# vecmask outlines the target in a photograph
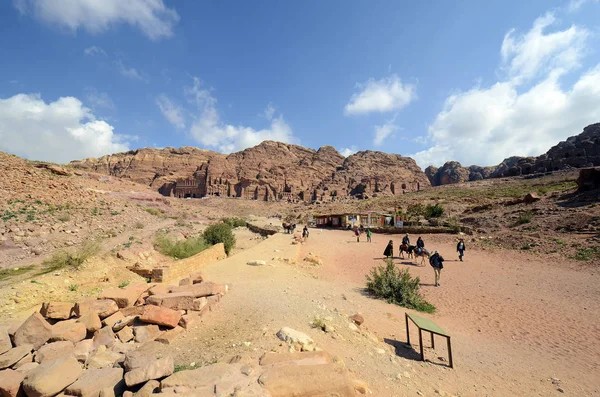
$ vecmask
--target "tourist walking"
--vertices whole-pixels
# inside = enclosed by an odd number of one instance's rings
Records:
[[[443,263],[444,259],[441,255],[440,256],[438,251],[436,249],[435,254],[431,256],[429,261],[431,266],[434,268],[435,278],[435,286],[437,287],[440,285],[439,280],[440,282],[441,271],[443,268]]]
[[[367,228],[366,232],[367,242],[372,242],[371,237],[372,237],[372,233],[370,229],[371,228]]]
[[[385,249],[383,255],[387,258],[392,257],[393,259],[393,242],[394,241],[390,240]]]
[[[360,228],[357,227],[355,231],[356,239],[357,237],[357,242],[360,242],[361,231]]]
[[[464,244],[464,239],[460,238],[458,243],[457,246],[457,251],[459,254],[459,258],[462,263],[463,260],[464,252],[466,249],[465,242]]]

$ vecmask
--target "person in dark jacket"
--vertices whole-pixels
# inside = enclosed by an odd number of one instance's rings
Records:
[[[390,240],[384,251],[383,255],[387,258],[392,257],[393,259],[393,242],[394,241]]]
[[[417,241],[416,242],[417,252],[419,256],[424,248],[424,242],[420,236],[419,236]]]
[[[460,261],[463,261],[464,252],[466,249],[466,247],[463,239],[461,238],[458,243],[457,246],[457,252],[459,253],[459,257]]]
[[[405,235],[402,240],[402,244],[408,246],[410,245],[410,241],[408,233],[406,234]]]
[[[444,259],[441,255],[440,256],[438,251],[436,250],[434,254],[430,258],[430,265],[434,268],[435,278],[435,285],[436,287],[440,285],[439,283],[441,274],[441,270],[443,269],[443,263]]]
[[[307,239],[308,239],[309,235],[309,231],[307,226],[304,226],[302,236]]]

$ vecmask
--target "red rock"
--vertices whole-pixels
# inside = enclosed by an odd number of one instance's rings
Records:
[[[59,322],[52,326],[52,332],[49,341],[53,342],[58,341],[69,341],[73,343],[76,343],[86,338],[87,330],[86,325],[75,320],[65,321]]]
[[[94,347],[97,348],[102,345],[109,347],[111,347],[114,345],[116,336],[113,331],[112,328],[107,326],[108,327],[104,327],[95,333],[93,337]]]
[[[123,319],[124,319],[124,315],[120,312],[117,312],[104,319],[102,322],[104,325],[113,328],[114,324]]]
[[[125,327],[118,331],[116,334],[120,341],[124,343],[128,342],[134,338],[133,332],[131,328],[132,327],[126,326]]]
[[[76,316],[81,317],[85,313],[91,311],[97,313],[101,320],[113,314],[119,310],[119,308],[116,302],[112,300],[108,299],[96,299],[90,298],[76,304],[74,310]]]
[[[120,312],[126,317],[134,316],[138,316],[142,314],[144,307],[142,306],[132,306],[134,307],[129,307],[120,309]]]
[[[35,357],[35,362],[42,363],[66,356],[74,356],[74,344],[69,341],[61,341],[47,344],[43,346],[36,352]]]
[[[140,317],[140,320],[147,323],[160,325],[165,326],[172,328],[177,326],[182,315],[177,311],[166,308],[150,305],[149,305],[144,308],[144,311]]]
[[[21,384],[25,377],[23,373],[9,369],[4,370],[0,371],[0,395],[3,397],[13,397],[22,396],[22,391]]]
[[[179,326],[185,329],[189,329],[193,327],[199,323],[201,317],[200,316],[197,312],[190,312],[190,314],[182,315],[179,322]]]
[[[139,343],[143,343],[154,340],[156,338],[163,332],[159,329],[158,325],[152,324],[147,324],[143,325],[133,326],[134,338],[135,342]]]
[[[43,363],[31,371],[26,375],[22,385],[25,392],[29,397],[47,397],[54,396],[76,381],[82,373],[81,366],[74,357],[69,356]]]
[[[156,380],[173,374],[174,370],[174,361],[172,357],[168,356],[168,357],[158,359],[154,358],[145,365],[140,367],[134,368],[125,373],[125,382],[128,387],[134,386],[145,382],[149,380]]]
[[[95,349],[93,340],[88,339],[79,342],[75,344],[74,351],[74,355],[77,360],[84,363],[86,362]]]
[[[192,310],[199,311],[200,311],[206,307],[208,303],[208,301],[206,297],[202,297],[200,298],[194,299],[192,307]]]
[[[191,293],[187,292],[182,292],[178,293],[171,293],[165,294],[153,295],[147,298],[146,303],[152,305],[164,307],[175,310],[191,310],[193,307],[194,297]]]
[[[22,358],[13,365],[10,367],[15,370],[16,370],[20,368],[25,365],[30,364],[32,361],[33,363],[33,355],[32,353],[28,353],[27,355]]]
[[[116,302],[119,308],[123,308],[133,306],[136,302],[142,293],[148,290],[148,283],[142,283],[138,284],[130,285],[123,288],[112,288],[105,290],[100,294],[99,299],[110,299]]]
[[[192,284],[198,284],[204,281],[205,279],[203,272],[199,271],[192,273],[188,276],[192,280]]]
[[[32,370],[39,366],[39,363],[34,362],[31,362],[24,364],[15,369],[17,371],[24,374],[25,375]]]
[[[364,324],[364,318],[361,314],[357,313],[350,317],[350,320],[356,324],[358,326],[362,325],[363,322]]]
[[[171,344],[176,337],[184,331],[183,327],[178,326],[170,330],[164,332],[154,340],[158,342],[164,344]]]
[[[123,368],[103,368],[101,369],[87,369],[76,382],[66,388],[65,393],[72,396],[89,397],[98,397],[103,389],[121,390],[124,389],[123,380]]]
[[[40,312],[45,318],[59,320],[65,320],[70,318],[74,314],[73,311],[74,306],[73,303],[59,302],[46,302],[48,303],[43,303]]]
[[[165,294],[169,293],[171,286],[163,284],[157,284],[148,290],[149,294],[152,295]]]
[[[35,312],[16,330],[14,337],[14,342],[16,346],[32,344],[36,350],[50,339],[52,332],[51,325],[40,315],[42,314]]]
[[[81,315],[77,321],[83,324],[86,328],[87,332],[92,333],[102,328],[102,323],[97,313],[93,311],[87,311]]]
[[[7,331],[5,330],[0,330],[0,354],[2,354],[6,352],[12,348],[12,343],[9,335]]]

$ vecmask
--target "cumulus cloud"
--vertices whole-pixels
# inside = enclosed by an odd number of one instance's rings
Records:
[[[339,151],[342,156],[347,157],[348,157],[356,153],[358,150],[357,146],[353,145],[349,147],[351,148],[343,148]]]
[[[75,32],[79,29],[84,29],[93,34],[103,32],[116,25],[123,24],[128,24],[139,29],[150,39],[155,40],[173,35],[173,28],[178,22],[180,17],[175,10],[166,6],[163,0],[65,0],[12,0],[15,7],[23,14],[29,14],[47,23],[57,25]]]
[[[390,120],[386,121],[384,124],[375,126],[374,131],[374,137],[373,144],[376,146],[381,146],[388,137],[393,136],[398,129],[398,127],[395,123],[396,115]]]
[[[260,130],[240,125],[236,126],[227,124],[222,121],[216,106],[218,101],[212,96],[211,91],[203,87],[199,79],[194,77],[193,85],[184,89],[189,102],[195,105],[198,113],[195,117],[190,129],[190,135],[202,145],[227,153],[244,149],[256,145],[265,140],[271,140],[289,143],[296,141],[291,128],[285,121],[282,115],[276,116],[274,110],[271,116],[269,127]]]
[[[565,71],[570,71],[578,67],[583,54],[585,45],[589,32],[585,29],[573,25],[565,30],[546,33],[544,31],[555,22],[554,14],[548,13],[536,19],[531,30],[521,36],[515,37],[515,29],[510,30],[505,36],[501,48],[501,54],[503,62],[503,68],[507,71],[508,75],[518,83],[544,73],[557,69]]]
[[[96,157],[111,153],[129,150],[129,145],[127,141],[130,137],[115,134],[111,125],[104,121],[97,119],[89,108],[85,107],[79,99],[72,97],[62,97],[53,102],[46,103],[39,94],[18,94],[9,98],[0,98],[0,149],[15,154],[32,159],[65,163],[71,160],[89,157]]]
[[[84,51],[84,55],[91,56],[105,56],[107,55],[105,51],[101,48],[96,46],[90,46],[92,47],[85,48]]]
[[[412,84],[404,84],[396,74],[392,74],[391,76],[380,80],[370,79],[365,84],[357,84],[356,87],[361,91],[353,94],[344,109],[346,115],[352,115],[365,114],[375,112],[384,112],[397,111],[405,107],[416,98],[416,87]]]
[[[504,81],[499,81],[489,87],[476,86],[467,91],[454,94],[446,99],[442,109],[428,129],[428,139],[434,146],[412,155],[420,166],[440,165],[449,160],[456,160],[465,165],[494,165],[513,155],[525,156],[540,155],[554,145],[570,136],[580,133],[585,126],[600,120],[600,65],[575,76],[574,69],[586,47],[583,43],[587,37],[584,29],[574,26],[562,31],[545,33],[545,29],[554,18],[547,15],[535,21],[531,30],[520,37],[510,38],[512,44],[503,43],[501,51],[504,63],[509,66],[510,73]],[[575,82],[570,86],[564,88],[567,77]],[[526,78],[531,79],[531,83],[525,84]]]
[[[169,98],[164,94],[160,94],[156,99],[156,103],[164,117],[168,120],[171,124],[180,129],[184,129],[186,125],[185,126],[185,121],[183,109],[177,105]]]
[[[125,66],[121,60],[118,60],[114,62],[115,66],[121,75],[128,78],[141,81],[147,81],[147,77],[141,72],[134,68]]]

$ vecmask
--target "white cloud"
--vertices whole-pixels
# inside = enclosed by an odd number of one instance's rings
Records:
[[[530,156],[543,154],[552,146],[572,135],[580,133],[585,126],[600,120],[600,65],[590,69],[579,75],[573,75],[586,48],[585,43],[588,36],[586,29],[574,26],[565,30],[548,33],[544,31],[555,19],[548,14],[535,21],[531,30],[522,36],[515,38],[512,32],[508,33],[502,45],[503,64],[508,68],[509,73],[504,81],[499,81],[488,87],[477,86],[468,91],[451,95],[446,99],[442,110],[429,127],[427,140],[435,145],[412,156],[420,166],[440,165],[449,160],[456,160],[465,165],[494,165],[511,156]],[[576,82],[568,87],[563,87],[567,76]]]
[[[147,81],[147,77],[140,72],[136,69],[132,67],[129,67],[125,66],[121,60],[118,60],[114,62],[115,66],[119,72],[123,76],[131,79],[143,81]]]
[[[185,129],[185,119],[183,113],[183,109],[177,105],[169,98],[164,94],[160,94],[156,99],[156,103],[165,118],[172,124],[176,127],[180,129]]]
[[[381,146],[385,140],[389,137],[394,135],[397,130],[398,132],[398,128],[395,124],[396,115],[390,120],[389,120],[382,125],[374,126],[374,133],[375,131],[373,143],[376,146]]]
[[[19,94],[9,98],[0,98],[0,150],[12,153],[32,159],[65,163],[71,160],[89,157],[97,157],[111,153],[129,150],[127,139],[133,138],[113,133],[113,126],[102,120],[97,120],[89,108],[84,107],[79,99],[72,97],[62,97],[53,102],[46,103],[39,94]]]
[[[85,96],[86,102],[92,109],[103,108],[110,109],[114,109],[114,104],[112,100],[106,92],[100,92],[96,89],[91,87],[85,89]]]
[[[567,11],[570,12],[575,12],[580,10],[582,6],[586,4],[587,3],[597,3],[600,1],[598,0],[570,0],[567,7]]]
[[[265,140],[271,140],[290,143],[295,141],[291,127],[285,121],[282,115],[276,116],[272,115],[269,127],[260,130],[256,130],[250,127],[229,125],[221,121],[216,105],[218,101],[212,96],[210,91],[202,87],[199,78],[194,78],[193,86],[186,87],[184,91],[189,101],[197,107],[199,114],[195,118],[190,129],[190,135],[202,145],[228,153],[254,146]]]
[[[347,157],[348,157],[356,153],[358,150],[357,146],[353,145],[349,147],[351,148],[343,148],[339,151],[342,156]]]
[[[269,103],[265,109],[264,111],[264,115],[267,120],[272,120],[273,117],[276,110],[272,103]]]
[[[370,79],[364,84],[357,84],[356,87],[362,91],[353,94],[344,109],[346,115],[351,115],[364,114],[374,112],[384,112],[397,111],[403,108],[416,98],[416,86],[411,84],[404,84],[396,74],[392,74],[390,77],[379,80]]]
[[[105,51],[101,48],[96,46],[90,46],[92,47],[85,48],[84,51],[84,55],[91,56],[96,56],[98,55],[105,56],[107,55]]]
[[[175,9],[169,8],[164,4],[163,0],[36,0],[12,0],[15,7],[23,14],[31,14],[44,22],[66,28],[74,32],[81,28],[93,34],[103,32],[117,24],[128,24],[139,29],[148,37],[153,40],[173,36],[173,26],[179,21],[179,16]]]
[[[548,13],[536,19],[531,30],[521,36],[515,37],[515,29],[510,30],[505,36],[501,48],[501,54],[504,68],[510,78],[515,79],[517,83],[535,77],[541,73],[546,73],[555,69],[561,69],[565,71],[570,71],[578,67],[584,52],[585,42],[590,33],[585,29],[573,25],[565,30],[548,33],[544,31],[555,22],[554,14]]]

